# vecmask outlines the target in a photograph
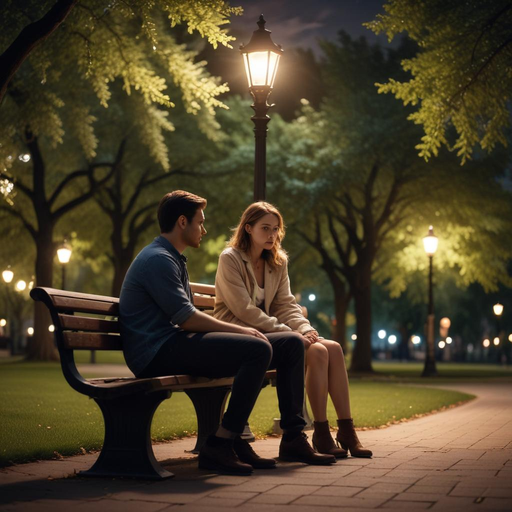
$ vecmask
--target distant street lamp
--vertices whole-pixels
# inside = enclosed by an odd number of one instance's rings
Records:
[[[274,43],[270,36],[271,32],[265,29],[265,20],[261,14],[258,23],[258,30],[254,31],[250,42],[246,45],[241,45],[240,50],[243,57],[250,92],[255,102],[251,106],[255,113],[251,118],[255,126],[255,157],[254,180],[254,201],[263,201],[266,197],[266,147],[267,125],[271,118],[266,114],[271,106],[266,102],[272,91],[280,58],[283,53],[282,47]]]
[[[59,260],[62,266],[62,289],[64,290],[66,287],[66,266],[69,262],[72,254],[72,249],[65,239],[63,243],[57,251],[57,255]]]
[[[502,304],[498,303],[493,306],[493,311],[496,316],[499,317],[502,315],[504,307]]]
[[[430,225],[428,235],[423,238],[424,248],[426,253],[429,258],[429,298],[428,305],[427,328],[427,342],[425,363],[422,375],[424,377],[435,376],[437,373],[435,358],[434,323],[433,283],[433,258],[438,246],[438,238],[434,235],[433,226]]]
[[[2,272],[2,277],[5,283],[9,284],[10,283],[11,283],[14,277],[14,274],[11,269],[10,271],[10,266],[8,266],[7,269]]]
[[[500,320],[503,313],[504,307],[501,303],[497,303],[493,306],[493,310],[495,317],[496,315],[496,324],[497,336],[498,340],[500,340],[501,332],[501,324]],[[497,345],[496,342],[495,345]]]

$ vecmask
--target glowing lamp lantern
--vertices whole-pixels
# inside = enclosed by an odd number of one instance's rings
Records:
[[[503,312],[504,307],[502,304],[498,303],[493,306],[493,311],[496,316],[501,316]]]
[[[429,257],[433,256],[437,250],[438,246],[438,237],[434,235],[433,226],[430,226],[428,234],[423,239],[424,248],[426,253]]]
[[[57,255],[58,259],[61,264],[62,268],[62,289],[66,289],[66,266],[69,262],[72,254],[72,250],[70,246],[65,239],[64,242],[57,251]]]
[[[61,264],[65,264],[69,263],[72,254],[72,250],[70,246],[65,242],[64,242],[62,246],[57,250],[57,255],[58,259]]]
[[[280,58],[283,53],[282,47],[273,42],[270,35],[271,31],[265,29],[266,22],[262,14],[257,22],[258,30],[254,31],[250,42],[246,45],[241,45],[240,50],[244,60],[246,75],[251,92],[264,88],[268,88],[267,95],[273,87],[277,71]]]
[[[10,268],[9,266],[7,269],[2,272],[2,277],[5,283],[9,284],[10,283],[11,283],[14,277],[14,274]]]
[[[24,280],[20,280],[16,283],[15,287],[17,291],[21,292],[25,290],[27,286],[27,284]]]

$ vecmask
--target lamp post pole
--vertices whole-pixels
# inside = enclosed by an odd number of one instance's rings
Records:
[[[270,36],[270,31],[265,29],[266,22],[262,14],[257,22],[259,29],[254,32],[248,45],[241,45],[240,50],[243,57],[248,81],[249,89],[254,101],[251,107],[255,112],[251,119],[254,123],[255,143],[254,192],[254,201],[264,201],[266,197],[266,148],[267,128],[270,118],[267,113],[271,105],[267,101],[269,96],[272,91],[279,61],[283,51],[280,45],[275,45]]]
[[[433,227],[430,226],[428,235],[423,238],[425,250],[429,259],[429,277],[428,281],[429,291],[427,315],[427,326],[426,333],[427,343],[424,369],[422,375],[424,377],[437,376],[437,371],[435,358],[434,313],[433,288],[433,257],[437,249],[438,240],[433,231]]]
[[[251,93],[254,99],[254,103],[251,106],[255,113],[251,118],[254,124],[255,144],[254,190],[254,201],[264,201],[266,198],[266,144],[268,125],[270,118],[267,114],[270,106],[267,101],[270,91],[260,90],[257,91],[253,89]]]

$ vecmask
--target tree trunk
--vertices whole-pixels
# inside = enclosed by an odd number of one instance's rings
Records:
[[[51,317],[46,306],[40,302],[36,302],[34,312],[34,335],[29,346],[27,359],[44,361],[53,360],[58,360],[57,352],[54,345],[53,334],[49,332],[48,328],[52,323]],[[53,279],[53,265],[54,255],[53,232],[53,225],[49,224],[41,227],[36,240],[36,286],[41,286],[52,287]]]
[[[350,295],[346,292],[345,288],[341,289],[337,286],[334,290],[335,310],[335,323],[333,327],[333,339],[339,343],[345,353],[347,348],[346,339],[346,317],[348,308],[350,301]]]
[[[373,373],[372,362],[371,339],[371,319],[372,315],[371,304],[371,272],[365,272],[361,279],[356,279],[357,285],[351,290],[354,298],[355,310],[357,325],[357,341],[354,349],[350,371],[354,373]]]
[[[133,259],[133,252],[129,255],[126,254],[127,251],[124,251],[122,255],[119,257],[115,255],[114,258],[114,276],[112,284],[112,296],[119,297],[122,285],[127,271]]]

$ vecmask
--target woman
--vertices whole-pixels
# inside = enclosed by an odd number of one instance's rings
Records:
[[[296,331],[302,335],[306,351],[306,388],[314,418],[313,446],[319,453],[330,454],[338,458],[346,457],[348,450],[354,457],[372,457],[372,452],[362,447],[355,432],[350,410],[348,379],[343,352],[339,343],[322,338],[305,317],[291,292],[287,270],[287,256],[281,246],[285,233],[283,219],[277,208],[267,202],[256,202],[249,206],[242,215],[239,225],[235,229],[227,248],[220,256],[216,280],[216,300],[214,316],[219,319],[255,328],[264,333],[284,331]],[[337,448],[331,436],[326,413],[328,395],[330,395],[338,416]]]

